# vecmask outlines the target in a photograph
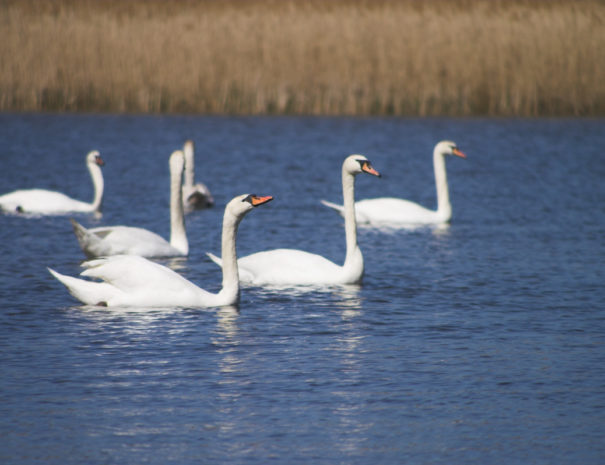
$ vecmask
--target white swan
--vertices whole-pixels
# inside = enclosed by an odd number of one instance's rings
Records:
[[[241,195],[230,201],[225,208],[222,235],[222,253],[226,263],[223,269],[222,289],[216,294],[204,290],[168,268],[142,257],[125,255],[96,259],[83,264],[87,269],[80,274],[103,282],[93,281],[63,275],[49,268],[49,272],[68,288],[69,292],[84,304],[93,305],[132,307],[190,307],[194,308],[224,306],[237,304],[239,297],[239,282],[236,251],[236,237],[238,225],[244,216],[255,207],[273,200],[271,196],[261,197],[253,195]]]
[[[448,141],[441,141],[434,147],[433,158],[437,195],[437,201],[438,207],[436,211],[428,209],[416,203],[407,200],[396,198],[380,198],[363,200],[356,202],[355,207],[358,222],[373,225],[419,225],[447,223],[451,220],[452,212],[452,207],[450,202],[445,163],[445,156],[450,155],[466,158],[465,154],[459,150],[454,142]],[[343,206],[322,200],[323,204],[343,214]]]
[[[183,199],[183,203],[186,213],[198,209],[203,209],[208,208],[214,205],[214,200],[208,188],[205,184],[201,183],[194,184],[195,171],[194,150],[194,143],[190,140],[186,140],[183,150],[185,155],[185,171],[182,190]]]
[[[9,212],[42,214],[51,215],[64,214],[76,212],[99,212],[102,203],[104,186],[104,182],[102,172],[100,167],[104,165],[104,162],[100,156],[99,152],[95,150],[88,153],[86,157],[86,164],[93,182],[94,190],[94,196],[92,204],[73,199],[64,194],[59,192],[41,189],[34,189],[18,190],[0,196],[0,209]]]
[[[344,160],[342,167],[342,184],[345,209],[346,256],[342,267],[319,255],[293,249],[278,249],[260,252],[238,259],[240,278],[243,282],[261,285],[277,285],[352,284],[360,282],[364,271],[363,257],[357,242],[357,236],[354,205],[354,183],[356,175],[363,172],[376,176],[380,176],[365,156],[361,155],[351,155]],[[223,262],[219,258],[208,252],[209,257],[221,267]]]
[[[170,222],[171,226],[170,243],[156,233],[143,228],[123,226],[109,226],[87,229],[74,220],[71,220],[74,232],[82,249],[88,258],[116,255],[136,255],[146,257],[163,257],[186,256],[189,250],[184,217],[182,199],[181,182],[185,161],[183,151],[177,150],[172,153],[169,159],[170,179]]]

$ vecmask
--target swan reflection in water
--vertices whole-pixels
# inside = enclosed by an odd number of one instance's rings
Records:
[[[223,337],[227,337],[231,339],[237,336],[239,331],[238,320],[240,313],[238,306],[224,306],[216,309],[217,325],[218,332]]]
[[[171,269],[176,272],[181,272],[189,270],[190,266],[188,265],[188,261],[187,257],[171,257],[173,258],[161,259],[156,259],[155,261]]]
[[[402,224],[386,222],[378,224],[374,224],[364,223],[358,224],[358,229],[366,231],[374,231],[385,234],[395,234],[404,231],[409,232],[413,232],[425,230],[429,231],[436,236],[444,235],[450,232],[451,222],[431,225],[423,224]]]
[[[255,294],[267,299],[275,302],[275,300],[305,297],[306,302],[324,307],[326,306],[352,310],[361,310],[362,302],[360,297],[361,284],[333,285],[308,284],[304,285],[281,285],[273,284],[260,287],[252,286],[246,288],[249,290],[254,290]],[[331,294],[330,298],[326,298],[326,294]]]

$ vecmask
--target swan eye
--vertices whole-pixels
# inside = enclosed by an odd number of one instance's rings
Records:
[[[457,146],[453,146],[452,148],[451,146],[451,150],[450,154],[452,154],[462,158],[466,158],[466,156]]]
[[[378,177],[381,177],[380,173],[373,168],[369,160],[356,160],[360,163],[361,169],[361,171]]]
[[[243,201],[241,202],[247,202],[253,205],[253,198],[257,196],[254,194],[250,194],[241,200]]]
[[[249,203],[254,207],[261,205],[270,201],[273,200],[273,196],[258,196],[254,194],[249,194],[246,198],[242,199],[243,203],[244,201]]]

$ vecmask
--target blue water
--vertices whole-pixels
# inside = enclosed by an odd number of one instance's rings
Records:
[[[46,271],[46,265],[75,276],[84,257],[65,217],[26,218],[0,215],[0,464],[189,464],[193,463],[384,464],[603,464],[605,460],[605,120],[262,118],[0,114],[0,194],[23,187],[49,187],[90,202],[93,190],[83,161],[87,151],[97,148],[105,160],[106,193],[103,218],[78,217],[85,225],[122,224],[142,226],[168,237],[168,155],[188,137],[196,141],[197,179],[210,185],[217,207],[187,216],[190,257],[163,262],[210,291],[220,289],[221,271],[206,258],[205,251],[219,253],[221,210],[231,197],[246,192],[275,196],[275,201],[249,214],[239,227],[238,252],[242,255],[269,248],[294,247],[321,254],[339,263],[344,259],[343,218],[319,204],[320,199],[341,201],[340,165],[349,153],[365,153],[384,178],[357,177],[356,197],[396,196],[435,206],[431,153],[437,140],[453,139],[469,158],[451,158],[447,163],[454,217],[450,228],[382,231],[361,228],[359,238],[367,269],[362,286],[316,290],[269,291],[258,287],[243,288],[240,309],[113,309],[80,306]]]

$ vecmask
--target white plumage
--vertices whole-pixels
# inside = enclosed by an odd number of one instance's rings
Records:
[[[363,275],[364,268],[363,257],[357,242],[357,237],[354,204],[354,181],[356,175],[363,172],[377,176],[381,176],[371,165],[367,158],[362,155],[351,155],[344,160],[342,167],[342,180],[344,207],[346,244],[346,257],[343,265],[338,265],[319,255],[293,249],[278,249],[260,252],[238,259],[240,278],[243,282],[261,285],[269,284],[284,285],[335,284],[352,284],[360,282]],[[224,263],[221,259],[209,253],[209,257],[220,266]]]
[[[121,255],[97,259],[84,263],[86,270],[80,275],[102,281],[91,281],[61,274],[49,268],[49,272],[68,288],[69,292],[77,299],[85,304],[94,305],[129,307],[190,307],[194,308],[233,305],[237,303],[239,298],[239,281],[236,252],[236,236],[239,223],[245,215],[256,206],[269,202],[273,197],[260,197],[253,195],[241,195],[230,201],[226,206],[223,220],[222,241],[222,252],[224,259],[222,289],[216,294],[204,290],[166,267],[139,256]]]
[[[445,156],[450,155],[466,158],[465,154],[459,150],[454,142],[448,141],[441,141],[434,147],[433,158],[437,195],[438,210],[428,209],[416,203],[404,199],[384,197],[380,198],[361,200],[355,203],[355,207],[357,222],[377,226],[395,226],[441,224],[449,222],[452,216],[452,207],[450,202],[445,163]],[[323,204],[343,214],[343,206],[322,200]]]
[[[42,189],[29,189],[19,190],[0,196],[0,210],[17,213],[28,213],[44,215],[57,215],[78,212],[86,213],[91,212],[99,212],[103,200],[104,182],[101,167],[105,164],[97,150],[88,153],[86,159],[86,164],[93,182],[94,190],[94,197],[92,202],[88,203],[71,198],[63,193]]]
[[[185,161],[183,151],[177,150],[171,154],[169,161],[170,173],[170,221],[171,225],[170,242],[166,240],[157,234],[142,228],[123,226],[109,226],[87,229],[72,219],[72,224],[75,234],[82,249],[88,258],[117,255],[136,255],[146,257],[161,257],[186,256],[189,250],[184,217],[182,199],[181,182]]]

